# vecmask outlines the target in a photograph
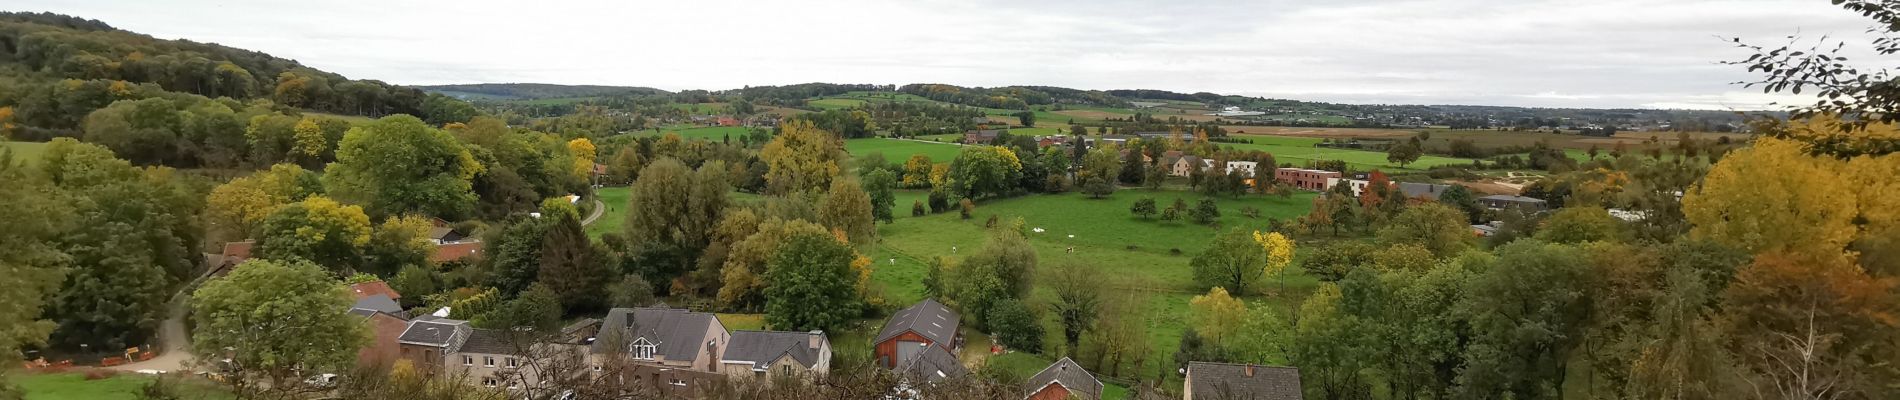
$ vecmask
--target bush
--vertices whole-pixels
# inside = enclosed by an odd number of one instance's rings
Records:
[[[1210,225],[1217,221],[1220,216],[1217,203],[1212,198],[1202,198],[1198,204],[1190,213],[1196,223],[1206,225]]]
[[[1257,219],[1260,215],[1260,210],[1254,207],[1250,206],[1245,206],[1240,209],[1240,214],[1245,217],[1252,219]]]
[[[962,219],[971,219],[975,207],[973,201],[967,198],[960,200],[960,210]]]
[[[1040,353],[1042,346],[1043,328],[1034,314],[1017,299],[1000,301],[992,310],[989,320],[989,324],[999,343],[1009,348],[1032,353]]]
[[[931,213],[940,213],[949,211],[950,207],[950,202],[948,194],[941,190],[933,190],[928,194],[928,203]]]
[[[926,208],[925,204],[922,200],[918,200],[913,203],[912,216],[922,216],[926,214]]]
[[[1157,213],[1156,202],[1152,197],[1146,197],[1136,201],[1131,207],[1130,211],[1135,215],[1144,219],[1152,217]]]

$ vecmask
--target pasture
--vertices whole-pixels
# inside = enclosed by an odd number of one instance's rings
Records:
[[[1192,224],[1186,221],[1170,222],[1134,217],[1127,209],[1137,198],[1154,197],[1162,208],[1179,198],[1193,205],[1203,196],[1188,192],[1123,189],[1104,199],[1090,199],[1078,193],[1035,195],[979,202],[971,220],[962,220],[955,212],[915,217],[909,216],[910,202],[923,197],[921,190],[899,191],[895,223],[880,225],[881,241],[865,252],[874,262],[873,279],[892,303],[903,305],[922,299],[928,258],[942,256],[957,260],[979,250],[987,235],[984,224],[991,215],[1004,222],[1021,217],[1029,228],[1042,228],[1044,232],[1027,234],[1039,257],[1038,269],[1046,271],[1058,265],[1073,264],[1097,270],[1112,299],[1134,302],[1150,316],[1148,334],[1153,348],[1148,368],[1173,368],[1167,362],[1188,323],[1184,312],[1191,297],[1203,293],[1193,281],[1189,260],[1206,248],[1206,242],[1223,229],[1265,230],[1270,218],[1291,219],[1309,212],[1315,193],[1301,192],[1290,198],[1254,196],[1215,198],[1221,209],[1220,228]],[[1294,306],[1317,286],[1317,281],[1292,268],[1286,278],[1286,292],[1270,297],[1250,295],[1246,299],[1283,310]],[[1045,321],[1045,346],[1061,343],[1060,328],[1053,319]],[[1030,297],[1031,303],[1046,304],[1051,294],[1040,282]],[[1259,219],[1241,216],[1239,208],[1251,206],[1262,211]]]
[[[9,151],[14,162],[26,164],[34,164],[40,159],[48,143],[34,142],[26,142],[0,141],[0,147]]]
[[[739,137],[748,135],[752,128],[741,126],[715,126],[711,127],[700,126],[696,127],[686,127],[675,130],[662,130],[662,132],[676,133],[684,139],[703,139],[719,143],[729,137],[736,141]],[[646,131],[642,134],[651,134],[651,131]]]
[[[928,156],[936,163],[948,163],[955,159],[961,150],[961,145],[946,143],[925,142],[912,140],[880,138],[845,139],[845,148],[854,158],[875,152],[883,154],[886,159],[893,162],[902,163],[914,154],[922,154]]]
[[[6,379],[23,391],[25,400],[129,400],[141,398],[142,387],[157,379],[152,375],[98,371],[107,375],[90,380],[83,372],[35,373],[20,372],[7,374]],[[210,382],[200,379],[187,377],[182,379],[176,386],[182,398],[215,400],[232,399],[233,395],[220,389]]]
[[[596,189],[594,194],[606,207],[601,216],[592,223],[586,226],[585,230],[590,237],[597,239],[603,234],[621,232],[626,218],[627,207],[631,192],[631,188],[626,186],[615,186]]]

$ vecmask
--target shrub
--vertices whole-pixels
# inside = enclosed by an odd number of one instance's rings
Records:
[[[922,200],[918,200],[913,203],[912,216],[922,216],[926,214],[926,208],[925,204]]]
[[[1212,224],[1217,221],[1220,216],[1218,206],[1214,200],[1210,198],[1202,198],[1198,204],[1190,213],[1195,222],[1199,224],[1208,225]]]
[[[1131,207],[1130,211],[1135,215],[1144,219],[1152,217],[1157,213],[1156,204],[1155,200],[1150,197],[1145,197],[1136,201]]]
[[[1260,210],[1254,207],[1250,206],[1245,206],[1240,209],[1240,214],[1245,217],[1252,219],[1257,219],[1260,215]]]
[[[971,219],[975,207],[973,201],[967,198],[960,200],[961,219]]]
[[[1025,352],[1040,353],[1042,346],[1043,328],[1034,314],[1018,300],[1012,299],[999,302],[994,308],[989,319],[990,329],[995,332],[997,341],[1007,347]]]

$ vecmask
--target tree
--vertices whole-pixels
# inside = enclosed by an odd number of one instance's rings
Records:
[[[1548,242],[1570,244],[1599,241],[1621,241],[1625,235],[1622,222],[1613,217],[1604,208],[1589,206],[1582,207],[1568,207],[1560,210],[1544,220],[1534,237]]]
[[[1377,235],[1381,243],[1389,245],[1408,243],[1418,244],[1428,248],[1436,257],[1449,258],[1471,247],[1471,230],[1464,214],[1440,204],[1429,203],[1406,208],[1379,230]]]
[[[1788,36],[1788,44],[1773,49],[1743,43],[1740,37],[1733,39],[1737,46],[1755,52],[1746,59],[1726,63],[1746,67],[1749,72],[1762,72],[1767,76],[1759,81],[1747,82],[1746,87],[1761,87],[1765,93],[1790,92],[1799,96],[1805,88],[1817,100],[1811,105],[1790,108],[1790,119],[1826,118],[1840,117],[1844,123],[1840,129],[1807,132],[1770,130],[1767,136],[1804,142],[1808,153],[1831,155],[1843,159],[1863,155],[1890,154],[1900,147],[1900,137],[1863,130],[1871,124],[1892,124],[1900,119],[1894,115],[1900,104],[1900,90],[1886,78],[1893,71],[1888,68],[1868,68],[1858,63],[1848,63],[1842,52],[1845,42],[1831,42],[1826,36],[1807,49],[1795,48],[1796,36]],[[1900,29],[1900,14],[1892,4],[1883,1],[1843,0],[1834,4],[1873,20],[1875,24],[1868,31],[1876,36],[1871,42],[1874,52],[1886,57],[1900,51],[1900,44],[1885,38]]]
[[[1016,155],[1006,147],[996,146],[964,146],[957,159],[950,164],[950,177],[955,194],[968,198],[977,198],[1003,195],[1015,189],[1022,178],[1023,165]]]
[[[1838,260],[1808,262],[1805,255],[1763,253],[1739,270],[1733,283],[1722,293],[1720,325],[1731,340],[1729,350],[1736,355],[1742,369],[1742,379],[1757,393],[1769,393],[1778,398],[1890,397],[1897,390],[1886,383],[1894,380],[1897,371],[1879,367],[1900,352],[1895,345],[1900,324],[1893,319],[1900,309],[1891,299],[1900,283],[1891,277],[1874,277],[1857,267]]]
[[[793,119],[781,125],[781,132],[762,148],[759,154],[761,160],[767,164],[768,171],[765,177],[769,194],[785,194],[805,192],[815,192],[831,186],[832,179],[841,173],[840,162],[843,158],[842,144],[836,134],[819,129],[807,120]]]
[[[1341,280],[1354,269],[1372,264],[1372,256],[1377,252],[1377,248],[1368,243],[1353,241],[1340,241],[1321,245],[1312,249],[1301,263],[1303,269],[1323,282],[1335,282]]]
[[[1081,191],[1092,198],[1099,199],[1112,194],[1116,190],[1116,186],[1109,179],[1096,175],[1090,171],[1084,171],[1078,174],[1080,178]]]
[[[1246,293],[1246,288],[1264,275],[1267,258],[1259,244],[1254,241],[1250,231],[1235,229],[1217,235],[1205,251],[1193,258],[1190,263],[1195,281],[1203,288],[1223,288],[1232,293]]]
[[[436,245],[430,235],[434,225],[429,218],[416,215],[405,215],[386,219],[373,230],[364,252],[368,260],[365,264],[371,272],[384,276],[392,276],[405,266],[428,265]]]
[[[981,249],[948,271],[944,291],[950,304],[959,308],[964,314],[972,317],[975,326],[981,329],[990,329],[987,318],[994,307],[1003,301],[1023,298],[1031,288],[1037,262],[1037,255],[1019,230],[1021,224],[1017,222],[990,230],[990,235]]]
[[[610,284],[607,288],[609,296],[607,302],[609,307],[623,308],[628,307],[642,307],[652,305],[654,300],[653,289],[649,283],[637,274],[626,274],[621,279]]]
[[[1034,127],[1036,122],[1035,113],[1028,111],[1024,111],[1011,114],[1018,118],[1021,125],[1025,127]]]
[[[843,231],[852,242],[861,244],[875,242],[877,232],[873,215],[875,211],[871,198],[865,191],[860,184],[849,178],[835,180],[819,205],[819,221],[831,229]]]
[[[544,240],[552,226],[552,222],[546,219],[529,218],[522,216],[507,221],[498,229],[491,230],[487,237],[482,238],[485,243],[484,256],[480,261],[487,275],[487,285],[512,293],[523,291],[539,277]]]
[[[238,178],[214,188],[206,198],[206,218],[209,226],[207,230],[214,238],[234,240],[249,237],[260,223],[280,206],[301,201],[309,196],[322,193],[322,187],[317,174],[306,170],[294,164],[279,164],[271,166],[269,170]]]
[[[1211,198],[1202,198],[1194,209],[1189,213],[1196,223],[1206,225],[1211,225],[1219,221],[1220,213],[1217,203]]]
[[[1261,246],[1265,256],[1265,274],[1274,275],[1280,278],[1281,291],[1284,292],[1285,271],[1292,261],[1294,250],[1294,242],[1277,232],[1262,233],[1257,231],[1252,234],[1255,241]]]
[[[1131,207],[1130,211],[1137,216],[1146,219],[1152,217],[1157,213],[1155,200],[1151,197],[1144,197],[1136,201]]]
[[[990,330],[995,333],[997,342],[1008,348],[1031,353],[1040,353],[1042,349],[1043,328],[1037,316],[1020,300],[1011,299],[1002,301],[994,306],[988,319]]]
[[[416,264],[411,264],[403,266],[388,283],[392,290],[405,295],[400,300],[404,307],[417,307],[422,305],[422,299],[439,292],[441,285],[441,278],[438,274],[431,270]]]
[[[1245,304],[1234,298],[1223,287],[1213,287],[1207,294],[1196,296],[1189,301],[1189,317],[1193,328],[1200,336],[1216,346],[1223,346],[1229,338],[1240,336],[1239,329],[1247,313]]]
[[[306,261],[277,261],[253,259],[235,267],[229,275],[211,280],[192,293],[193,320],[196,327],[192,340],[193,353],[226,355],[227,383],[243,398],[262,392],[295,393],[320,390],[304,384],[300,376],[307,371],[342,371],[353,367],[358,350],[369,342],[369,334],[356,317],[336,311],[348,308],[351,302],[347,287],[327,275],[322,268]]]
[[[771,216],[759,222],[752,222],[750,211],[736,211],[720,223],[722,235],[742,237],[730,245],[721,269],[721,285],[717,294],[719,302],[730,309],[747,310],[757,309],[765,303],[764,290],[770,284],[765,279],[771,257],[778,252],[788,238],[802,234],[827,235],[831,232],[822,226],[802,220],[786,220]],[[747,233],[739,232],[745,228],[755,229]]]
[[[906,188],[922,188],[930,186],[930,177],[933,164],[932,160],[927,155],[921,154],[914,154],[904,163],[904,173],[902,179],[902,185]]]
[[[1370,342],[1368,330],[1359,319],[1341,310],[1343,300],[1339,285],[1324,283],[1301,304],[1298,320],[1296,324],[1290,362],[1301,367],[1302,383],[1308,396],[1315,398],[1371,398],[1370,385],[1360,376],[1368,366]]]
[[[300,259],[312,262],[340,275],[345,275],[361,265],[365,247],[370,243],[371,231],[368,217],[359,206],[341,204],[322,196],[311,196],[302,201],[281,207],[262,222],[254,252],[258,258],[284,261]]]
[[[1462,185],[1452,185],[1439,195],[1438,202],[1446,205],[1462,212],[1466,215],[1467,222],[1481,222],[1485,209],[1477,200],[1476,196],[1469,189]]]
[[[323,180],[328,194],[342,201],[362,205],[367,213],[378,216],[418,213],[453,220],[472,212],[477,199],[472,190],[472,179],[484,170],[465,146],[451,135],[430,127],[417,118],[405,115],[394,115],[352,129],[345,135],[337,150],[337,161],[326,168]]]
[[[875,219],[890,224],[894,219],[895,196],[893,192],[896,184],[894,174],[889,170],[877,170],[865,175],[862,189],[869,195],[872,207],[872,213]]]
[[[658,258],[651,261],[658,266],[660,275],[649,277],[670,279],[675,274],[688,270],[690,265],[709,244],[712,230],[728,203],[727,194],[731,189],[717,163],[709,163],[695,172],[676,159],[664,158],[651,163],[642,171],[629,196],[627,221],[624,225],[627,238],[633,243],[640,243],[641,251]]]
[[[59,288],[66,272],[61,268],[70,259],[57,246],[57,236],[71,229],[74,221],[73,207],[59,189],[14,162],[12,149],[0,149],[0,180],[8,183],[0,186],[0,220],[9,221],[7,229],[0,229],[0,242],[7,243],[8,250],[0,253],[0,286],[9,289],[0,291],[0,365],[19,365],[22,346],[42,346],[56,326],[43,311],[53,291]],[[21,393],[11,387],[11,383],[0,383],[0,398],[21,398]],[[0,369],[0,382],[6,382],[7,375]]]
[[[1857,231],[1854,219],[1861,214],[1856,189],[1876,181],[1851,181],[1856,175],[1844,173],[1845,163],[1833,159],[1807,156],[1800,142],[1770,138],[1756,140],[1752,146],[1733,152],[1715,165],[1696,188],[1687,192],[1682,199],[1682,208],[1692,226],[1693,237],[1707,238],[1757,254],[1772,252],[1803,255],[1817,259],[1845,257],[1842,250],[1852,241]]]
[[[1416,161],[1424,154],[1419,144],[1415,141],[1402,141],[1397,144],[1390,147],[1387,154],[1387,161],[1398,164],[1402,169],[1408,164]]]
[[[776,329],[796,331],[829,330],[841,325],[856,315],[860,302],[854,289],[856,278],[849,266],[857,255],[847,244],[827,235],[807,233],[797,233],[790,237],[775,253],[768,264],[765,280],[773,283],[765,289],[767,323]]]
[[[571,140],[566,143],[566,148],[572,159],[572,165],[570,171],[577,181],[587,181],[592,175],[597,155],[597,148],[591,141],[584,137]]]
[[[605,287],[611,276],[606,268],[605,257],[593,245],[580,224],[576,215],[555,215],[544,217],[553,219],[541,245],[538,280],[558,294],[559,304],[569,311],[591,310],[600,306],[600,302],[605,296]]]
[[[974,202],[968,198],[964,198],[959,201],[960,217],[963,219],[969,219],[973,218],[974,206]]]
[[[1049,305],[1063,328],[1065,351],[1070,357],[1077,357],[1080,339],[1083,333],[1092,328],[1103,300],[1101,283],[1092,269],[1076,264],[1062,264],[1050,271],[1048,279],[1054,296]]]
[[[1463,356],[1467,363],[1457,378],[1456,394],[1469,395],[1506,393],[1523,398],[1546,398],[1558,396],[1565,377],[1565,367],[1581,336],[1576,334],[1590,314],[1586,290],[1594,285],[1586,263],[1587,258],[1578,248],[1532,240],[1520,240],[1497,248],[1496,259],[1489,268],[1473,268],[1476,274],[1467,286],[1465,298],[1455,306],[1459,316],[1470,324],[1472,336]]]

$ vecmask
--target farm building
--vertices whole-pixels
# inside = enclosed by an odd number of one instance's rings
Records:
[[[1330,179],[1336,179],[1342,177],[1341,172],[1299,168],[1279,168],[1274,172],[1276,180],[1303,190],[1318,191],[1326,190]]]
[[[961,345],[961,338],[958,332],[960,316],[934,299],[926,299],[894,314],[884,326],[874,341],[874,356],[878,365],[894,370],[927,353],[938,352],[953,358]]]
[[[1408,198],[1418,198],[1426,200],[1436,200],[1444,191],[1449,189],[1451,185],[1406,182],[1395,182],[1391,184]],[[1369,181],[1358,179],[1328,179],[1326,187],[1330,188],[1339,184],[1348,184],[1354,196],[1361,196]]]
[[[971,130],[964,133],[964,143],[969,144],[985,144],[993,142],[1003,132],[1000,130]]]
[[[831,356],[831,346],[825,333],[821,331],[802,332],[758,331],[732,331],[730,345],[721,358],[721,368],[727,376],[764,378],[769,375],[780,376],[809,376],[813,374],[823,375],[829,372],[829,363]]]
[[[1171,164],[1171,174],[1175,176],[1184,177],[1190,176],[1194,170],[1201,167],[1202,163],[1201,157],[1190,155],[1186,155],[1178,158],[1175,162]]]
[[[1204,362],[1195,361],[1188,364],[1183,390],[1184,400],[1233,399],[1285,400],[1303,400],[1299,370],[1291,367],[1279,367],[1259,365]]]
[[[1105,385],[1082,367],[1068,357],[1064,357],[1027,380],[1025,384],[1025,391],[1031,393],[1025,398],[1031,400],[1062,400],[1066,399],[1099,400]]]
[[[1540,211],[1545,209],[1548,203],[1544,200],[1530,197],[1507,195],[1491,195],[1478,198],[1479,202],[1488,208],[1496,210],[1507,209],[1515,209],[1523,211]]]

